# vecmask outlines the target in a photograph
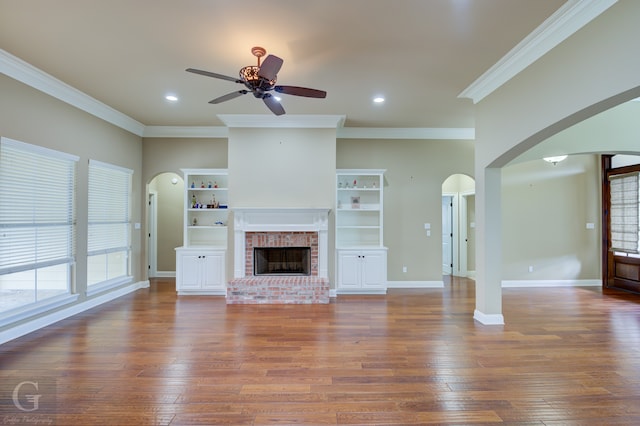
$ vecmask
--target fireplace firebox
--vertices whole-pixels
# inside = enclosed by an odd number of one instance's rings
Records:
[[[311,272],[311,247],[254,247],[254,276],[269,275],[285,275],[308,276]]]

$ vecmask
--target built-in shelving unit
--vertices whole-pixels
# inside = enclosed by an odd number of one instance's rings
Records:
[[[226,294],[225,275],[225,258],[228,242],[228,221],[229,217],[228,194],[228,173],[226,169],[182,169],[185,184],[184,201],[183,246],[176,249],[176,287],[179,294],[193,293],[212,294]]]
[[[387,250],[383,243],[383,208],[384,170],[376,169],[338,169],[336,177],[336,231],[335,235],[337,254],[337,292],[342,293],[354,292],[373,293],[386,292],[386,266]]]

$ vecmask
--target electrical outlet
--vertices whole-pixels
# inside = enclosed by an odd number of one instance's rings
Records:
[[[528,270],[530,273],[533,272],[534,268],[531,264],[528,268]]]
[[[407,267],[405,266],[403,266],[402,271],[403,273],[407,273]]]

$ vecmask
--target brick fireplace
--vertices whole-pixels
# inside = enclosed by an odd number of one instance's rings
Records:
[[[227,304],[294,304],[329,303],[328,256],[328,217],[329,209],[265,208],[240,208],[234,210],[234,278],[227,286]],[[309,275],[290,274],[254,275],[254,248],[287,248],[309,247],[311,254]]]

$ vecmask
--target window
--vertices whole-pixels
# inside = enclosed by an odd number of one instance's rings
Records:
[[[88,288],[100,289],[104,286],[116,285],[131,281],[130,270],[131,233],[130,220],[130,207],[132,180],[132,171],[127,169],[90,159],[89,166],[88,222],[88,240],[87,281]]]
[[[634,255],[639,253],[639,248],[640,235],[639,228],[640,216],[639,201],[640,197],[639,180],[639,173],[635,172],[610,176],[610,212],[611,250],[615,252],[625,253]]]
[[[75,178],[77,157],[45,148],[16,141],[2,137],[0,141],[0,313],[21,307],[25,309],[31,305],[38,306],[57,296],[70,294],[72,271],[75,255],[75,210],[74,206]]]

